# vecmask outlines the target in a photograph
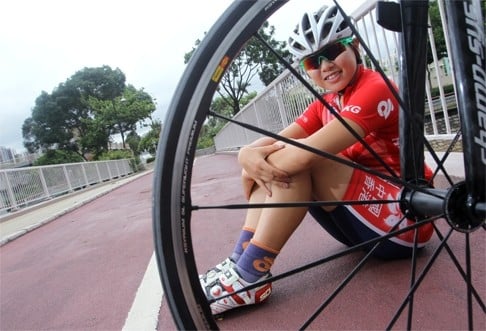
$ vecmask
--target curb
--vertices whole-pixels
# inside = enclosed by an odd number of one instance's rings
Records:
[[[114,185],[107,187],[104,191],[97,194],[89,197],[76,203],[72,206],[68,208],[63,209],[56,213],[52,216],[26,227],[5,237],[0,239],[0,247],[44,225],[49,223],[66,214],[76,209],[111,192],[118,188],[144,176],[151,174],[154,170],[148,170],[148,171],[124,179],[126,180],[121,183],[110,183]],[[34,206],[32,209],[23,213],[23,214],[36,211]],[[64,200],[71,197],[63,197]],[[38,208],[42,208],[44,206],[38,206]]]

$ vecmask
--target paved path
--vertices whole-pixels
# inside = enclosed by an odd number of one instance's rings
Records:
[[[70,197],[62,214],[33,231],[23,224],[23,235],[4,243],[0,250],[0,330],[175,330],[165,299],[162,294],[153,258],[153,246],[151,222],[151,201],[152,173],[146,173],[107,188],[107,192],[91,191],[92,195]],[[221,329],[237,330],[246,329],[269,329],[290,330],[299,328],[303,316],[308,316],[353,267],[363,254],[357,253],[274,283],[274,293],[266,304],[229,313],[219,323]],[[356,330],[383,329],[406,292],[410,265],[407,260],[386,262],[373,260],[364,265],[363,271],[313,325],[311,329],[351,329]],[[415,307],[414,327],[422,329],[460,330],[466,328],[464,309],[465,294],[464,285],[457,287],[459,275],[447,256],[440,257],[421,287]],[[193,214],[194,245],[197,249],[198,268],[203,271],[223,259],[231,250],[243,216],[243,211],[198,211]],[[226,203],[237,203],[242,201],[238,169],[234,155],[215,155],[197,159],[193,181],[193,201],[202,204],[215,200]],[[276,275],[295,266],[314,261],[343,248],[340,244],[333,240],[310,218],[306,218],[279,256],[273,270]],[[474,264],[474,283],[484,300],[486,296],[484,231],[471,235]],[[19,216],[18,220],[29,220],[34,224],[45,219],[41,207]],[[420,266],[431,256],[439,238],[434,238],[432,245],[424,251],[420,259]],[[462,251],[463,235],[454,234],[449,247]],[[486,329],[486,320],[476,307],[474,313],[480,317],[476,329]],[[3,221],[0,225],[2,239],[7,232]],[[404,321],[400,320],[396,329],[403,329]],[[51,214],[59,210],[50,203]],[[440,228],[445,229],[443,222],[437,222]],[[457,257],[463,261],[463,253]]]
[[[92,196],[80,201],[81,196],[67,198],[63,203],[72,204],[80,204],[79,208],[67,212],[48,223],[0,247],[1,261],[1,274],[0,291],[1,295],[0,318],[0,330],[122,330],[153,251],[151,224],[151,196],[152,174],[148,173],[124,185],[117,185],[106,187],[110,192],[101,196],[101,192],[91,191]],[[24,215],[34,222],[37,217],[36,213],[43,207]],[[52,204],[44,208],[53,208]]]
[[[104,183],[96,185],[90,188],[49,200],[29,207],[23,208],[18,211],[0,217],[0,246],[58,218],[60,216],[76,209],[83,205],[100,197],[140,177],[151,173],[151,169],[140,173],[134,174]]]
[[[274,283],[274,291],[268,302],[258,307],[251,307],[227,313],[218,324],[221,329],[236,330],[246,329],[251,330],[296,330],[302,325],[304,316],[310,316],[362,257],[363,253],[356,253]],[[310,327],[312,329],[366,330],[384,329],[407,293],[411,267],[408,260],[384,261],[373,259],[363,266],[362,271]],[[416,296],[413,328],[425,329],[460,330],[467,328],[465,320],[465,286],[448,257],[441,254]],[[191,229],[198,267],[201,273],[226,257],[233,247],[245,213],[237,210],[210,210],[193,212],[191,222]],[[219,155],[197,159],[193,181],[192,202],[195,206],[213,203],[244,203],[240,187],[239,168],[233,155]],[[344,248],[325,232],[310,218],[306,217],[280,254],[272,270],[275,275],[301,265],[315,261]],[[475,283],[484,300],[486,296],[486,285],[484,281],[486,253],[483,230],[471,236],[474,264]],[[175,330],[166,302],[161,307],[159,330]],[[449,243],[451,249],[459,251],[459,259],[463,262],[463,236],[455,233]],[[419,270],[431,256],[439,241],[436,237],[423,252],[419,260]],[[475,313],[481,322],[474,327],[480,329],[486,329],[486,317],[475,306]],[[406,329],[406,321],[401,317],[394,329]],[[449,227],[442,221],[436,223],[442,232]],[[455,165],[448,161],[448,168]]]

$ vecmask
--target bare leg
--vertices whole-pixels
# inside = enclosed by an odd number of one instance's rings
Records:
[[[314,197],[320,200],[341,200],[344,195],[352,175],[353,169],[347,166],[328,160],[323,160],[316,163],[310,171],[305,171],[293,176],[289,188],[285,189],[276,186],[272,187],[272,197],[265,196],[266,203],[310,201]],[[294,231],[303,219],[307,211],[306,207],[300,208],[266,208],[259,211],[259,221],[251,223],[255,226],[256,231],[253,239],[279,252],[283,246]],[[333,210],[331,206],[328,210]]]
[[[307,207],[297,208],[294,207],[290,208],[266,208],[261,211],[260,217],[254,237],[255,240],[275,250],[279,251],[303,219],[307,211]],[[311,197],[311,178],[309,172],[303,172],[293,176],[289,188],[285,189],[276,186],[272,187],[272,197],[266,196],[265,203],[288,202],[309,201]]]
[[[262,210],[263,209],[258,209],[254,208],[256,209],[248,209],[245,220],[244,227],[250,228],[252,229],[256,229],[259,221]],[[249,203],[261,203],[265,202],[266,198],[266,194],[265,191],[258,187],[256,187],[252,193],[250,197]]]

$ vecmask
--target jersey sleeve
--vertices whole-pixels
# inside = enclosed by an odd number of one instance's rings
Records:
[[[319,130],[323,126],[322,121],[322,107],[320,101],[313,101],[307,108],[295,121],[298,125],[302,127],[307,134],[310,135]]]
[[[345,106],[340,113],[344,118],[348,118],[354,121],[364,130],[366,135],[371,132],[395,125],[398,118],[398,103],[393,95],[382,79],[380,77],[368,80],[351,95],[348,100],[345,100]]]

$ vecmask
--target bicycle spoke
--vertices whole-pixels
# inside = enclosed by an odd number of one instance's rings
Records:
[[[162,277],[169,285],[166,291],[179,328],[183,327],[217,329],[209,305],[198,281],[195,259],[202,265],[204,251],[193,252],[192,242],[199,233],[190,227],[198,227],[191,218],[201,210],[246,210],[266,208],[325,207],[382,204],[397,204],[409,219],[417,219],[416,223],[400,228],[402,222],[409,221],[403,216],[388,233],[320,258],[278,274],[235,292],[229,293],[226,297],[255,288],[269,282],[275,282],[319,266],[333,262],[359,252],[357,263],[349,267],[320,301],[315,303],[307,321],[299,321],[301,329],[309,328],[326,308],[332,309],[344,294],[344,290],[356,276],[366,271],[364,267],[372,255],[383,248],[390,239],[406,232],[411,251],[410,268],[406,264],[405,296],[400,298],[387,326],[388,330],[403,320],[406,329],[419,328],[413,315],[420,307],[421,299],[417,291],[432,274],[429,270],[446,251],[459,275],[458,280],[465,283],[466,291],[464,305],[467,309],[467,324],[471,330],[474,326],[473,306],[477,303],[482,312],[486,314],[486,308],[481,295],[482,288],[473,284],[476,253],[471,245],[472,238],[467,228],[454,227],[454,217],[460,218],[465,208],[460,208],[460,190],[456,187],[453,203],[451,197],[452,188],[441,186],[445,178],[446,185],[454,186],[455,174],[446,170],[452,151],[462,137],[461,131],[457,132],[443,155],[437,152],[421,131],[423,127],[412,127],[412,133],[399,134],[408,143],[400,146],[418,147],[407,159],[411,172],[406,181],[365,142],[309,82],[305,77],[271,47],[258,33],[262,25],[281,3],[270,1],[240,1],[231,5],[232,10],[226,12],[202,43],[189,64],[172,102],[164,135],[161,140],[164,144],[158,153],[161,160],[157,161],[157,194],[155,204],[165,205],[154,213],[157,256]],[[403,188],[399,198],[375,200],[319,201],[297,201],[285,203],[234,203],[235,200],[224,199],[199,204],[196,190],[191,185],[197,136],[205,122],[211,116],[219,122],[223,120],[242,127],[245,134],[261,134],[303,149],[314,154],[379,177]],[[218,85],[232,60],[251,38],[257,38],[290,72],[291,81],[301,85],[331,113],[345,126],[386,171],[380,172],[278,135],[249,120],[240,120],[246,116],[227,117],[210,110],[210,101],[218,92]],[[367,58],[381,75],[403,109],[412,117],[412,105],[422,98],[399,95],[388,77],[377,60],[354,25],[350,24],[351,29],[365,51]],[[439,242],[425,261],[418,257],[422,244],[418,228],[431,223]],[[421,174],[422,138],[424,146],[436,165],[428,185]],[[465,250],[452,246],[451,234],[456,231],[464,236]],[[443,236],[436,223],[447,218],[447,233]],[[485,209],[482,195],[474,204],[475,212]],[[421,120],[406,118],[405,127],[412,122],[422,126]],[[335,2],[348,24],[352,21]],[[478,223],[478,228],[486,230],[486,223]],[[422,86],[419,82],[412,79],[412,85]],[[433,179],[439,188],[431,187]],[[464,136],[472,135],[464,130]]]
[[[243,122],[209,111],[210,115],[223,119],[256,132],[292,145],[328,159],[354,168],[362,170],[370,174],[372,174],[391,182],[416,191],[421,192],[443,200],[443,196],[434,193],[412,183],[405,182],[401,178],[384,174],[384,173],[371,169],[355,162],[353,162],[330,153],[310,147],[309,146],[268,131],[247,123]]]
[[[315,311],[308,319],[298,330],[305,330],[319,315],[332,301],[344,288],[353,278],[369,259],[371,258],[374,251],[376,249],[379,247],[380,243],[376,243],[374,247],[369,251],[353,269],[348,275],[337,287],[324,301]]]
[[[318,260],[282,273],[268,278],[263,281],[257,282],[239,290],[217,298],[218,300],[254,288],[269,282],[274,282],[302,272],[335,260],[342,257],[359,251],[363,251],[365,247],[372,245],[376,246],[385,241],[400,234],[417,229],[417,228],[426,224],[434,222],[439,217],[434,217],[414,223],[415,224],[404,227],[399,230],[392,230],[385,235],[377,237],[345,249],[341,251]],[[393,229],[397,228],[404,219],[403,217],[394,227]],[[214,300],[209,300],[209,303],[216,301]]]
[[[443,156],[440,160],[436,153],[432,149],[432,153],[429,148],[433,148],[427,140],[425,140],[426,144],[426,146],[429,150],[434,160],[437,164],[437,167],[432,176],[431,181],[436,177],[439,171],[443,171],[442,172],[451,187],[454,184],[448,173],[444,167],[444,164],[447,159],[455,146],[459,140],[461,136],[461,131],[459,130],[451,142],[449,146]]]
[[[414,244],[411,261],[411,272],[410,287],[411,285],[412,287],[415,282],[417,263],[418,238],[419,233],[417,229],[415,229],[414,232]],[[414,298],[412,293],[410,300],[408,312],[407,325],[407,330],[411,330],[412,328],[413,303]]]
[[[410,288],[404,300],[397,310],[395,314],[389,324],[386,328],[386,330],[390,330],[394,325],[400,316],[403,310],[406,306],[409,303],[410,299],[418,288],[421,283],[439,255],[446,242],[449,238],[453,231],[453,229],[450,229],[444,240],[442,240],[440,244],[433,253],[429,260],[424,267],[422,271]]]
[[[468,282],[466,273],[460,264],[458,260],[452,250],[446,242],[445,247],[446,251],[448,252],[449,256],[460,274],[465,282],[467,283]],[[471,284],[471,289],[472,293],[477,301],[477,302],[485,314],[486,312],[486,306],[482,300],[478,293],[472,285]],[[444,236],[441,233],[435,224],[433,224],[434,228],[434,230],[439,239],[439,240],[443,241]]]
[[[257,203],[235,204],[213,205],[203,205],[205,206],[193,205],[191,206],[192,210],[217,209],[246,209],[269,208],[278,208],[301,207],[310,207],[314,206],[318,207],[329,206],[337,206],[358,205],[381,204],[398,203],[402,200],[394,200],[384,199],[382,200],[357,200],[323,201],[311,201],[299,202],[277,203]]]
[[[288,61],[287,61],[277,52],[258,34],[254,36],[273,53],[279,60],[314,96],[318,100],[332,113],[335,117],[365,148],[387,171],[391,177],[397,178],[398,176],[396,172],[381,158],[361,136],[355,131],[329,103],[324,100],[323,96],[316,91],[292,66]],[[391,84],[389,78],[384,78],[386,83],[396,97],[400,98]]]
[[[473,330],[473,315],[472,298],[472,294],[471,271],[471,265],[470,242],[470,234],[466,232],[465,237],[465,245],[466,245],[465,249],[466,271],[466,280],[467,294],[467,298],[468,324],[469,330]]]

